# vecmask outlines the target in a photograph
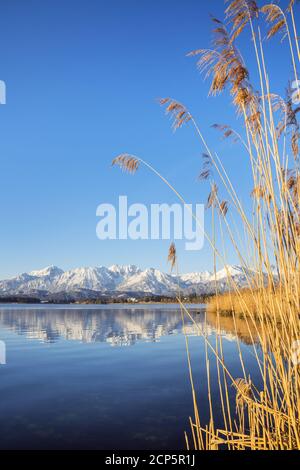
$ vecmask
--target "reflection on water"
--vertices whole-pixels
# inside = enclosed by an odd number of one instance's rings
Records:
[[[184,431],[188,429],[188,419],[193,410],[181,314],[177,306],[80,306],[46,306],[0,306],[0,340],[5,341],[7,349],[7,364],[0,367],[0,449],[149,449],[164,450],[185,448]],[[189,347],[192,358],[195,386],[201,407],[202,423],[207,423],[208,412],[204,340],[198,332],[206,332],[213,342],[216,330],[216,315],[207,314],[207,323],[205,327],[205,311],[199,306],[192,306],[191,313],[194,322],[186,317],[185,330],[189,338]],[[240,338],[246,364],[253,369],[255,361],[245,325],[241,319],[236,322],[236,331],[231,318],[220,318],[220,329],[224,340],[223,350],[228,366],[233,377],[242,377],[242,372],[238,355],[236,335]],[[218,398],[217,372],[212,359],[211,382],[211,395]],[[215,412],[216,423],[221,409],[217,406]]]
[[[87,343],[98,342],[106,342],[113,346],[127,346],[134,345],[137,341],[150,342],[158,342],[162,336],[182,334],[182,317],[179,309],[170,307],[157,309],[145,308],[115,308],[75,309],[65,308],[53,309],[49,308],[19,309],[10,308],[0,309],[0,326],[6,327],[19,334],[24,335],[31,339],[35,339],[45,342],[55,342],[61,338],[67,340],[75,340]],[[185,333],[190,336],[205,332],[210,336],[216,329],[216,315],[207,313],[207,323],[205,327],[205,313],[203,308],[193,306],[189,309],[197,327],[189,318],[185,320]],[[236,340],[236,333],[246,344],[250,339],[247,326],[242,319],[236,319],[236,330],[231,317],[220,317],[221,334],[229,340]]]
[[[54,342],[62,338],[68,340],[75,340],[88,343],[97,342],[106,342],[114,346],[126,346],[135,344],[137,341],[156,342],[163,336],[180,333],[182,329],[182,324],[180,311],[170,309],[166,310],[124,309],[99,309],[93,310],[84,308],[79,310],[62,309],[50,310],[46,309],[24,310],[0,310],[0,324],[7,327],[20,334],[46,342]],[[189,324],[188,333],[195,334],[195,328]]]

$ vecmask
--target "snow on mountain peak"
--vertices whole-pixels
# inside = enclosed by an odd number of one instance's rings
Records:
[[[31,276],[39,277],[54,276],[58,276],[64,273],[64,271],[56,266],[52,265],[40,270],[31,271],[29,274]]]
[[[216,273],[216,279],[219,280],[224,279],[225,281],[228,276],[234,277],[239,276],[244,278],[248,275],[253,276],[253,275],[255,271],[244,268],[242,266],[232,265],[226,265],[225,267]]]
[[[133,265],[113,265],[108,268],[111,272],[124,275],[133,274],[139,273],[141,271],[137,266]]]
[[[41,291],[48,293],[68,293],[84,291],[92,291],[98,293],[130,293],[136,292],[163,295],[175,295],[179,288],[182,293],[190,294],[191,293],[206,294],[215,292],[215,280],[219,282],[219,287],[224,290],[228,288],[228,282],[226,282],[228,275],[233,277],[238,286],[246,286],[247,276],[253,276],[254,271],[246,270],[239,266],[226,266],[215,275],[209,271],[190,273],[181,275],[167,274],[153,268],[143,270],[133,265],[120,266],[114,265],[110,267],[82,267],[65,271],[55,266],[49,266],[43,269],[25,273],[8,280],[0,281],[0,294],[11,295],[21,294],[25,295],[36,294]]]

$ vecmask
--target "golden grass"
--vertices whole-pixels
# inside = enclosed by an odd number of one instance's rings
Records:
[[[273,315],[277,316],[279,322],[281,320],[281,316],[279,310],[283,306],[280,304],[281,294],[272,289],[271,291],[266,288],[254,291],[247,288],[240,289],[238,293],[230,292],[221,293],[212,297],[210,297],[207,303],[207,308],[208,312],[219,313],[223,316],[227,315],[232,316],[233,313],[238,317],[244,318],[245,314],[249,317],[255,318],[259,318],[259,313],[262,307],[262,304],[264,297],[267,302],[265,304],[265,318],[272,318]],[[275,308],[270,309],[270,305],[269,300],[272,296],[272,304]]]
[[[243,318],[245,313],[245,309],[249,312],[251,312],[251,315],[255,317],[258,313],[258,300],[260,295],[259,291],[255,294],[248,289],[245,289],[240,291],[239,295],[231,292],[220,294],[216,296],[210,298],[207,305],[208,312],[220,313],[223,316],[227,314],[231,317],[233,313]]]
[[[226,7],[226,25],[214,17],[214,39],[211,49],[197,49],[188,55],[199,58],[197,66],[211,81],[210,94],[214,96],[228,89],[240,123],[239,132],[226,125],[216,125],[226,138],[231,137],[241,145],[243,156],[248,161],[250,170],[247,177],[253,186],[249,199],[252,204],[252,211],[245,210],[239,196],[239,188],[235,188],[221,158],[208,145],[193,115],[181,103],[169,98],[159,101],[174,118],[173,128],[178,129],[184,124],[192,125],[204,150],[203,166],[201,180],[211,185],[207,206],[211,213],[211,230],[206,229],[204,234],[211,249],[215,273],[217,264],[227,265],[228,245],[234,250],[247,280],[247,290],[240,290],[228,271],[227,284],[231,294],[219,295],[217,278],[215,283],[216,297],[211,301],[208,316],[216,310],[217,338],[212,340],[199,328],[199,332],[205,344],[205,363],[207,374],[208,396],[210,421],[203,424],[194,384],[193,371],[188,338],[186,337],[187,354],[195,415],[190,418],[190,432],[185,434],[188,449],[205,450],[225,448],[229,450],[269,450],[300,449],[300,367],[295,354],[295,346],[300,339],[300,266],[300,170],[299,149],[300,127],[298,121],[299,106],[292,101],[293,91],[289,90],[285,99],[273,92],[265,57],[266,42],[262,39],[279,36],[291,59],[293,76],[286,79],[297,80],[297,69],[300,63],[300,52],[294,10],[298,6],[291,0],[284,11],[279,4],[266,4],[260,9],[255,0],[231,0]],[[234,377],[224,357],[221,328],[224,321],[219,311],[230,312],[236,334],[242,377]],[[156,170],[147,162],[126,154],[116,158],[114,163],[133,174],[143,164],[160,178],[185,205],[184,197]],[[239,341],[240,320],[242,321],[260,373],[260,385],[253,383],[250,370],[246,367]],[[237,42],[241,34],[249,33],[249,47],[253,47],[257,66],[250,74]],[[215,403],[211,393],[211,354],[216,364],[220,399]],[[198,326],[178,294],[183,320],[187,317]],[[214,417],[214,406],[221,406],[223,419],[217,428]],[[229,398],[229,387],[233,387],[236,393],[236,402],[234,407]],[[256,90],[250,79],[255,73],[260,87]],[[255,277],[249,275],[249,268],[257,273]],[[264,20],[267,24],[267,30],[263,32]],[[201,230],[201,222],[193,215]],[[295,92],[300,96],[299,84]],[[274,264],[277,274],[274,278]]]

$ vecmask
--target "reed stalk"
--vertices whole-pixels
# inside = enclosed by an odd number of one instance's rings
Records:
[[[267,4],[259,7],[255,0],[233,0],[226,2],[225,23],[214,17],[214,40],[211,48],[194,50],[189,56],[198,57],[198,68],[211,80],[210,95],[215,96],[227,90],[237,111],[239,129],[235,130],[226,125],[214,125],[227,138],[234,137],[241,145],[241,152],[251,165],[247,178],[253,182],[253,190],[249,197],[252,201],[252,212],[244,207],[239,196],[239,188],[234,186],[222,160],[208,145],[194,117],[184,105],[170,98],[161,99],[160,103],[173,118],[173,126],[176,130],[186,124],[192,125],[204,150],[203,168],[200,178],[211,182],[207,206],[212,212],[212,233],[204,232],[211,248],[215,273],[217,263],[227,267],[228,242],[232,246],[242,267],[246,280],[244,289],[239,288],[228,270],[226,293],[220,294],[216,278],[216,295],[210,302],[207,315],[216,314],[217,335],[214,342],[200,329],[205,345],[205,360],[207,372],[209,423],[202,423],[193,377],[192,361],[187,340],[188,362],[194,405],[194,417],[190,418],[190,432],[185,434],[187,448],[199,450],[223,449],[234,450],[267,450],[300,449],[300,353],[298,362],[296,347],[300,338],[300,200],[299,145],[300,131],[297,117],[300,110],[299,101],[293,100],[293,90],[288,90],[286,99],[273,92],[266,57],[266,37],[271,40],[280,37],[291,61],[293,73],[291,79],[296,81],[300,58],[297,29],[297,7],[294,1]],[[224,355],[221,330],[224,315],[231,316],[236,334],[239,359],[244,377],[234,377]],[[184,205],[184,199],[164,177],[145,161],[126,154],[115,158],[114,163],[131,172],[135,172],[143,163],[168,186]],[[249,36],[249,46],[254,47],[257,70],[251,70],[251,75],[257,74],[258,91],[251,82],[246,58],[242,56],[238,45],[241,34]],[[252,371],[247,369],[239,339],[241,320],[248,343],[252,348],[259,374],[259,383],[252,381]],[[219,392],[218,403],[211,393],[211,361],[216,361]],[[178,296],[178,301],[184,315],[198,327],[193,317]],[[215,421],[215,406],[221,406],[223,423]],[[230,386],[235,390],[235,410],[230,399]],[[221,244],[216,238],[217,222],[220,228]]]

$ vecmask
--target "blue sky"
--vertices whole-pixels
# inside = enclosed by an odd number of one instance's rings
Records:
[[[209,187],[196,181],[201,167],[202,149],[191,128],[187,127],[173,134],[168,120],[156,101],[157,97],[172,96],[185,103],[193,112],[209,142],[222,157],[243,198],[247,200],[250,188],[247,176],[247,164],[242,149],[221,141],[218,135],[210,127],[214,122],[235,123],[235,112],[227,96],[207,98],[209,83],[205,83],[195,68],[195,60],[186,57],[187,52],[196,48],[209,47],[211,38],[210,12],[222,18],[223,4],[221,0],[200,1],[196,0],[60,0],[2,0],[1,5],[0,27],[1,53],[1,77],[7,85],[7,104],[0,107],[0,195],[1,230],[0,235],[0,278],[54,264],[66,269],[90,265],[133,264],[167,270],[166,257],[169,243],[165,241],[99,241],[96,236],[96,209],[99,203],[116,203],[119,195],[128,195],[129,202],[152,203],[175,202],[174,196],[154,176],[143,170],[134,177],[123,174],[109,165],[113,157],[124,151],[136,154],[150,162],[181,191],[189,203],[205,203]],[[284,46],[276,41],[266,46],[274,90],[282,93],[289,77],[291,67],[284,55]],[[185,272],[212,268],[211,253],[208,244],[199,252],[186,252],[179,242],[180,269]],[[240,45],[248,55],[250,66],[254,64],[253,52],[243,37]],[[228,261],[236,262],[230,255]]]

